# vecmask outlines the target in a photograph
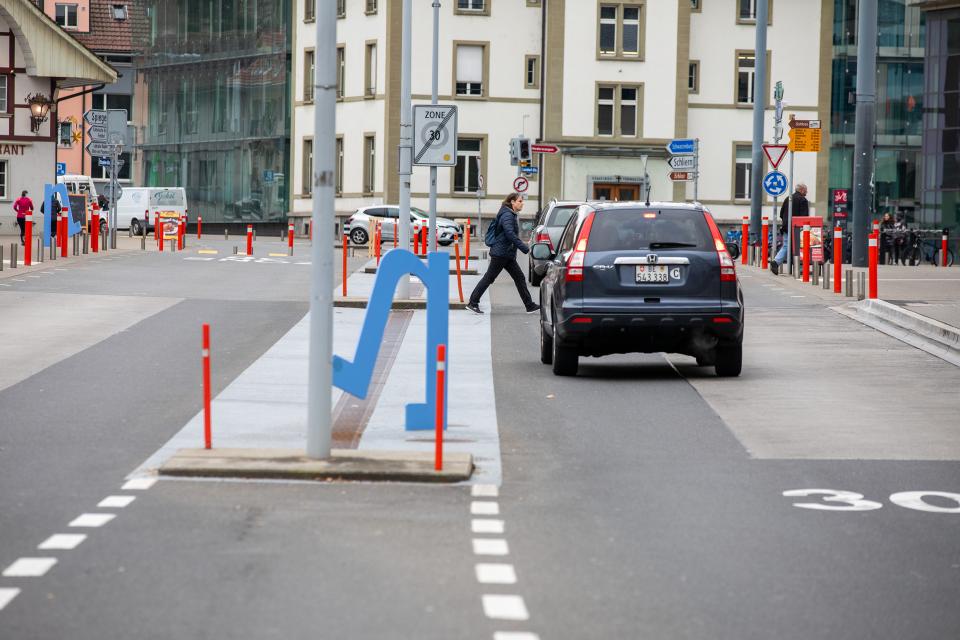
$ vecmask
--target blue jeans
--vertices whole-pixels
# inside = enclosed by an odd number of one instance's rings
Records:
[[[787,246],[785,241],[778,251],[775,257],[774,256],[774,261],[779,264],[783,264],[785,262],[787,254]]]

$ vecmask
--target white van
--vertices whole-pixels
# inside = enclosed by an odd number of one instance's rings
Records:
[[[68,193],[73,194],[89,194],[88,202],[91,203],[98,201],[98,193],[94,182],[89,176],[76,174],[70,175],[57,176],[57,183],[66,185]]]
[[[132,228],[134,236],[142,233],[142,221],[145,213],[149,211],[147,229],[152,231],[154,218],[156,213],[174,212],[181,216],[186,214],[187,204],[185,189],[181,187],[123,187],[121,196],[117,202],[117,228],[122,230]]]

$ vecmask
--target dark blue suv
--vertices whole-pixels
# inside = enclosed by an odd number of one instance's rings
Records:
[[[719,376],[737,376],[741,373],[744,318],[743,297],[735,267],[712,215],[700,205],[669,203],[606,202],[581,205],[568,221],[555,252],[547,242],[533,244],[532,257],[544,261],[541,288],[541,362],[552,365],[556,375],[576,375],[579,357],[640,352],[672,352],[695,356],[700,366],[713,365]]]

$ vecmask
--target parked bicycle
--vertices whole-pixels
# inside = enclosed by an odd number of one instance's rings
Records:
[[[913,266],[926,263],[938,266],[943,265],[941,252],[940,231],[915,230],[910,232],[901,251],[901,259],[906,264]],[[948,249],[947,254],[947,266],[952,266],[954,262],[954,253]]]

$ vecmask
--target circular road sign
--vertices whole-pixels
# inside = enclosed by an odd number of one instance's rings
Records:
[[[788,182],[786,177],[782,172],[776,171],[772,171],[765,175],[762,182],[764,190],[770,195],[776,197],[783,195],[787,191]]]
[[[516,192],[521,194],[526,192],[528,188],[529,184],[528,179],[523,177],[517,177],[513,183],[513,187]]]

